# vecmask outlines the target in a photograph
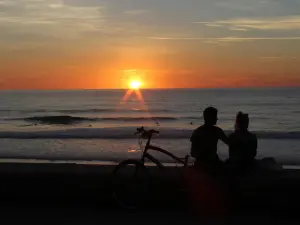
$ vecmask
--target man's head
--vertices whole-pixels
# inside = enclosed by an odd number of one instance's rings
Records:
[[[213,107],[209,107],[205,109],[203,115],[205,123],[205,124],[210,125],[216,125],[218,118],[217,119],[218,110],[215,108]]]
[[[248,114],[245,114],[241,112],[239,112],[236,117],[236,128],[240,129],[241,130],[247,130],[249,126],[249,118]]]

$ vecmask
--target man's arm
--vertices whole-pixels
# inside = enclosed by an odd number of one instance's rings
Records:
[[[190,139],[191,145],[191,155],[193,158],[197,158],[199,155],[200,148],[199,144],[200,146],[199,140],[200,142],[199,137],[200,139],[199,134],[197,130],[195,130],[192,135]]]
[[[229,145],[229,139],[226,135],[224,131],[220,128],[219,129],[219,133],[218,131],[219,135],[219,139],[223,141],[226,145]]]
[[[253,144],[252,142],[253,147],[252,152],[252,157],[255,158],[257,154],[258,141],[256,135],[253,136],[253,142],[252,140]]]
[[[196,158],[197,155],[196,154],[197,149],[194,142],[191,142],[191,156],[195,158]]]
[[[228,147],[229,154],[229,158],[231,158],[234,154],[234,147],[235,149],[234,142],[234,134],[230,134],[227,139],[228,139],[229,145],[228,143],[229,149]]]
[[[196,153],[197,149],[195,143],[195,137],[194,133],[193,133],[190,139],[191,145],[191,156],[195,158],[196,157]]]

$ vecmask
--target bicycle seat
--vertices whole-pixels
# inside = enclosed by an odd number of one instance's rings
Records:
[[[139,127],[141,128],[137,128],[137,133],[136,131],[135,135],[139,134],[143,134],[141,135],[145,136],[153,134],[159,134],[159,131],[153,129],[149,130],[144,129],[144,127]]]
[[[147,132],[154,134],[159,134],[159,131],[152,129]]]

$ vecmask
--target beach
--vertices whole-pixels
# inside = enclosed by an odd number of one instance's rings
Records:
[[[2,146],[0,150],[0,157],[3,159],[7,158],[12,159],[22,159],[61,160],[65,161],[72,160],[81,160],[106,162],[112,162],[117,163],[125,159],[130,158],[138,159],[142,154],[137,138],[133,136],[131,139],[0,139],[0,145]],[[300,140],[292,139],[273,139],[267,140],[259,139],[258,158],[270,157],[274,157],[278,163],[285,165],[291,165],[295,166],[299,164],[300,158]],[[154,137],[152,143],[163,148],[180,157],[183,157],[190,153],[190,144],[189,139],[162,139]],[[228,157],[228,147],[220,142],[218,152],[222,160],[226,160]],[[174,163],[174,161],[162,154],[153,152],[152,154],[163,162]]]
[[[160,131],[159,135],[154,136],[153,143],[170,151],[176,155],[183,157],[190,152],[190,144],[189,139],[194,129],[203,124],[202,111],[208,106],[214,106],[219,110],[218,119],[218,124],[228,135],[233,131],[235,115],[240,110],[250,114],[250,130],[257,135],[259,140],[258,149],[258,158],[267,157],[274,157],[280,164],[295,165],[300,162],[299,151],[300,131],[298,115],[299,111],[299,88],[251,88],[249,89],[175,89],[141,90],[142,101],[133,94],[126,101],[122,101],[127,90],[92,90],[52,91],[1,91],[0,98],[0,152],[1,158],[47,159],[56,160],[93,160],[118,162],[127,158],[135,158],[140,156],[138,137],[133,135],[137,127],[153,128]],[[218,152],[223,160],[229,156],[227,148],[220,142]],[[158,155],[161,160],[168,162],[168,159]]]
[[[108,0],[0,0],[0,207],[1,224],[81,224],[85,225],[170,224],[204,225],[209,224],[273,224],[299,224],[300,182],[300,32],[300,0],[285,1],[275,0],[203,0]],[[126,200],[142,202],[136,209],[124,206]],[[116,195],[124,190],[124,204]],[[127,166],[116,180],[120,167]]]
[[[168,223],[172,222],[176,224],[184,222],[191,224],[199,222],[201,212],[195,210],[193,203],[189,197],[189,193],[178,194],[178,190],[181,170],[173,167],[168,167],[162,170],[154,167],[147,167],[153,176],[153,190],[148,194],[149,200],[144,208],[131,211],[122,209],[114,200],[111,194],[111,176],[115,165],[100,164],[81,162],[61,162],[51,163],[43,161],[21,161],[0,162],[1,194],[2,204],[5,205],[3,221],[13,212],[15,216],[9,221],[19,221],[21,215],[24,221],[40,222],[45,218],[49,218],[48,222],[53,222],[59,218],[64,220],[68,223],[76,224],[85,221],[89,223],[103,222],[113,224],[123,221],[137,223],[145,220],[145,223]],[[234,208],[228,204],[228,210],[235,210],[230,213],[230,218],[234,218],[245,223],[259,219],[266,224],[276,221],[293,221],[298,218],[298,208],[296,203],[300,201],[299,186],[300,188],[299,170],[285,170],[285,171],[269,173],[253,177],[247,176],[241,179],[237,189],[239,204]],[[215,213],[214,219],[226,220],[226,216]],[[204,201],[199,204],[207,208],[210,204]],[[216,212],[224,203],[215,205]],[[207,186],[209,182],[202,182],[202,187]],[[210,218],[204,215],[206,219]],[[197,199],[195,195],[193,199]]]
[[[203,123],[202,112],[205,107],[212,105],[219,109],[218,124],[228,135],[232,132],[236,113],[240,110],[250,114],[250,129],[258,136],[258,159],[269,157],[275,158],[278,164],[283,165],[285,170],[241,178],[236,186],[239,203],[234,212],[242,217],[253,218],[254,214],[261,218],[275,213],[276,217],[284,216],[297,217],[296,208],[292,206],[300,201],[298,190],[300,186],[298,166],[300,162],[300,131],[298,115],[299,109],[298,88],[276,88],[267,89],[243,90],[239,89],[201,90],[196,89],[184,90],[142,90],[143,102],[133,97],[122,103],[124,90],[55,91],[3,91],[0,96],[0,169],[2,197],[8,209],[24,208],[26,213],[31,208],[39,211],[41,215],[49,215],[49,207],[55,212],[64,211],[69,213],[77,212],[73,219],[81,215],[99,219],[98,211],[105,218],[104,212],[115,213],[124,213],[123,209],[118,206],[112,197],[111,190],[112,171],[119,162],[128,158],[139,159],[145,142],[140,145],[138,136],[134,136],[137,127],[143,126],[159,130],[160,134],[153,137],[152,144],[164,148],[180,158],[190,153],[190,137],[194,129]],[[148,212],[154,212],[153,222],[163,215],[169,221],[173,212],[178,212],[179,218],[176,222],[189,218],[195,204],[205,209],[207,202],[193,199],[191,192],[178,194],[178,185],[182,183],[180,166],[161,154],[152,154],[167,166],[162,171],[147,162],[146,163],[154,179],[153,187],[147,207],[136,218]],[[218,153],[223,161],[228,158],[228,149],[221,141],[218,145]],[[206,187],[209,181],[197,180],[202,176],[190,175],[198,185],[189,185],[195,189]],[[232,209],[224,201],[219,209]],[[114,219],[128,218],[129,213]]]

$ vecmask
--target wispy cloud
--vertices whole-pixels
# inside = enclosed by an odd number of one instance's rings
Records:
[[[225,27],[232,30],[247,30],[251,29],[262,30],[296,30],[300,29],[300,16],[296,15],[298,16],[275,17],[271,18],[242,18],[226,20],[222,20],[209,22],[195,22],[193,23],[203,24],[206,26],[213,27],[211,26],[218,27]]]
[[[129,10],[124,12],[124,14],[135,16],[137,15],[141,15],[147,13],[147,10],[140,9],[138,10]]]
[[[262,41],[266,40],[273,41],[294,40],[300,40],[300,36],[290,37],[222,37],[218,38],[208,37],[161,37],[158,36],[154,37],[149,37],[150,39],[157,40],[162,40],[181,41],[206,41],[210,43],[230,42],[235,42],[254,41]]]
[[[5,0],[0,2],[1,9],[0,20],[0,28],[6,28],[13,33],[30,33],[47,35],[52,36],[68,38],[69,37],[76,37],[83,32],[85,32],[103,29],[105,18],[104,16],[105,8],[100,6],[96,7],[67,5],[63,0]]]
[[[216,6],[230,9],[234,10],[243,11],[251,11],[265,6],[268,5],[269,2],[268,1],[258,0],[259,1],[254,0],[250,1],[240,0],[229,0],[227,1],[221,1],[216,3]]]
[[[284,60],[296,60],[299,58],[295,56],[261,56],[263,57],[259,57],[259,60],[264,61],[277,61],[281,60],[279,61]]]

